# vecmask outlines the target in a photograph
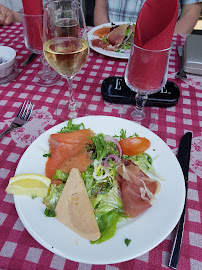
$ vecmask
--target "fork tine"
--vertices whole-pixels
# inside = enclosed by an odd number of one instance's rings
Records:
[[[25,120],[28,121],[31,115],[33,108],[34,105],[30,102],[29,107],[25,116]]]
[[[25,100],[20,109],[17,115],[17,117],[20,117],[22,111],[23,111],[25,103],[26,103],[26,100]]]
[[[21,113],[20,118],[23,119],[25,118],[27,111],[29,107],[29,102],[27,102],[24,107],[22,112]]]
[[[17,116],[17,117],[26,121],[28,121],[29,118],[33,109],[33,105],[30,101],[30,103],[26,101],[23,102],[25,103],[23,103]]]

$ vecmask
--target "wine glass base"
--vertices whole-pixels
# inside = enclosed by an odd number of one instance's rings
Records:
[[[43,76],[42,71],[37,74],[34,79],[34,81],[37,85],[46,87],[56,85],[60,80],[61,82],[61,76],[54,71],[52,70],[47,76]]]
[[[133,106],[127,109],[126,113],[122,115],[122,118],[125,118],[133,121],[151,130],[154,129],[155,129],[155,125],[157,124],[157,115],[151,112],[151,107],[145,107],[142,115],[137,112],[135,107]]]
[[[60,120],[65,121],[79,117],[81,117],[89,115],[89,110],[86,102],[81,102],[76,100],[75,103],[76,104],[73,109],[69,101],[61,101],[58,105],[56,110],[56,114]]]

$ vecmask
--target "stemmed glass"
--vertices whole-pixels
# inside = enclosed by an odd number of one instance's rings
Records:
[[[45,5],[44,10],[43,34],[44,50],[44,55],[49,65],[67,80],[69,93],[69,100],[67,101],[61,100],[57,108],[57,114],[60,119],[65,120],[79,116],[87,115],[88,113],[86,101],[79,101],[74,98],[72,83],[74,77],[81,69],[85,64],[89,55],[89,48],[86,25],[82,8],[79,2],[66,0],[58,1],[53,0]]]
[[[43,53],[43,44],[42,40],[43,32],[43,25],[42,27],[43,19],[43,14],[37,15],[28,15],[24,13],[23,8],[20,12],[21,14],[23,27],[23,31],[25,43],[26,47],[32,52],[40,55],[40,60],[42,64],[42,71],[41,71],[35,76],[34,81],[37,85],[44,86],[50,86],[54,85],[59,81],[61,80],[61,76],[58,75],[55,71],[51,69],[45,60]]]
[[[165,86],[167,79],[168,66],[171,47],[161,50],[150,50],[139,47],[132,43],[131,46],[131,50],[125,73],[125,79],[126,83],[131,90],[136,92],[136,104],[135,109],[132,110],[131,115],[133,120],[140,123],[144,126],[149,127],[153,126],[155,123],[155,116],[153,116],[147,112],[145,114],[144,106],[148,98],[148,94],[153,94],[161,90]],[[130,114],[130,109],[126,112]]]

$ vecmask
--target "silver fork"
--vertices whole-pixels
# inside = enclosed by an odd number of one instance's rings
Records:
[[[13,121],[12,122],[8,129],[7,129],[3,132],[0,135],[0,139],[6,134],[13,130],[14,129],[18,128],[24,125],[29,119],[31,115],[32,110],[34,105],[30,102],[24,101],[24,102],[21,107],[17,115]]]

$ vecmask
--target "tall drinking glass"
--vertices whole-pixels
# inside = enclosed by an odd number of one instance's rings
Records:
[[[79,116],[87,115],[88,111],[86,102],[77,100],[74,97],[74,93],[72,83],[74,76],[80,71],[87,61],[89,54],[89,48],[86,25],[82,8],[79,2],[66,0],[58,1],[53,0],[45,5],[44,12],[44,22],[43,24],[44,28],[43,33],[44,51],[44,55],[47,61],[52,68],[61,75],[66,78],[68,84],[69,96],[69,100],[61,100],[57,108],[57,114],[60,119],[65,120]]]
[[[161,90],[165,86],[167,79],[168,66],[171,47],[163,50],[148,50],[137,46],[133,43],[131,46],[131,51],[129,59],[127,65],[125,73],[125,79],[126,83],[130,89],[136,93],[136,104],[135,108],[131,111],[131,116],[133,120],[140,123],[144,126],[150,127],[155,121],[155,117],[152,117],[151,113],[144,111],[144,106],[148,98],[148,94],[153,94]]]
[[[30,15],[24,14],[24,12],[22,8],[21,13],[23,27],[23,31],[26,48],[30,50],[30,51],[40,55],[40,60],[42,64],[42,71],[41,71],[35,76],[34,81],[37,85],[44,86],[50,86],[54,85],[59,81],[61,80],[61,76],[58,75],[55,71],[51,69],[45,60],[43,53],[43,44],[42,40],[43,34],[43,14],[37,15]]]

